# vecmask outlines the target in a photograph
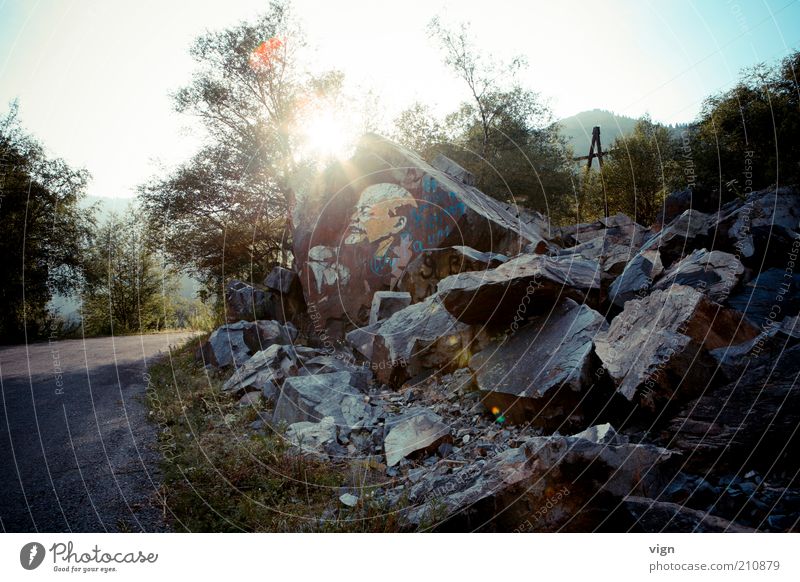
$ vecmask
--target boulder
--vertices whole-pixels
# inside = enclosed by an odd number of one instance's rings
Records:
[[[382,321],[411,304],[412,299],[410,294],[406,292],[383,291],[379,291],[374,294],[370,311],[369,321],[369,325],[374,325]]]
[[[276,265],[264,280],[264,286],[272,292],[272,301],[277,318],[280,322],[299,321],[306,310],[305,300],[299,277],[295,271]]]
[[[472,351],[478,350],[486,343],[486,333],[456,320],[443,306],[437,294],[419,303],[414,304],[396,313],[379,325],[375,332],[372,349],[371,362],[379,382],[399,386],[408,379],[424,371],[449,370],[465,366]]]
[[[240,366],[254,353],[244,340],[244,334],[250,323],[243,321],[221,326],[212,332],[208,341],[204,343],[201,349],[202,360],[207,364],[217,367],[224,368],[233,365]]]
[[[273,423],[277,425],[283,422],[289,425],[299,422],[319,422],[327,416],[333,417],[336,426],[346,430],[362,427],[371,420],[371,411],[364,394],[355,387],[359,381],[351,372],[337,372],[335,373],[290,377],[284,381],[273,414]]]
[[[520,255],[494,269],[481,272],[467,272],[445,278],[438,285],[438,294],[444,307],[461,322],[472,324],[491,322],[504,323],[514,320],[522,311],[524,315],[532,315],[547,310],[564,298],[570,298],[580,303],[598,304],[600,285],[600,268],[597,262],[577,257],[550,257],[539,255]]]
[[[662,262],[666,268],[695,249],[704,247],[711,248],[715,224],[713,217],[694,209],[690,209],[685,211],[660,231],[642,244],[642,251],[659,250]]]
[[[346,338],[349,345],[359,354],[367,360],[372,360],[373,346],[376,333],[381,328],[381,323],[358,328],[347,333]]]
[[[274,400],[277,396],[278,387],[286,378],[297,374],[302,364],[296,351],[290,346],[274,344],[267,348],[257,352],[240,366],[236,368],[233,374],[223,385],[222,390],[226,392],[241,392],[260,391],[267,400]]]
[[[438,282],[451,275],[467,271],[482,271],[495,268],[508,260],[507,256],[494,253],[483,252],[461,245],[451,247],[423,250],[414,260],[409,263],[398,284],[398,289],[407,291],[411,294],[412,302],[416,303],[435,293]]]
[[[735,201],[726,205],[720,210],[717,229],[720,242],[730,252],[736,254],[745,265],[760,271],[765,267],[787,268],[787,260],[795,261],[800,247],[800,207],[800,192],[794,187],[773,188],[751,193],[744,202]],[[793,252],[796,257],[792,260],[788,255]]]
[[[623,311],[614,319],[606,332],[600,332],[595,339],[596,352],[615,384],[618,394],[646,409],[655,410],[670,402],[680,402],[697,395],[710,381],[716,369],[716,360],[707,352],[720,347],[740,343],[756,336],[758,331],[741,319],[741,315],[713,303],[702,293],[690,287],[675,284],[667,291],[655,291],[645,298],[627,302]]]
[[[593,338],[600,331],[608,329],[608,324],[601,314],[588,307],[567,299],[553,309],[551,313],[533,318],[531,322],[498,342],[493,342],[470,359],[469,366],[473,371],[485,405],[489,409],[497,408],[510,422],[530,422],[534,425],[563,430],[564,426],[581,426],[584,420],[584,407],[587,397],[586,391],[595,381],[594,372],[598,367],[599,362],[593,352]]]
[[[464,244],[479,251],[514,255],[533,242],[538,252],[546,252],[550,246],[535,222],[527,222],[512,214],[506,205],[438,170],[410,151],[379,136],[367,135],[361,141],[352,160],[331,165],[298,200],[293,219],[294,227],[293,248],[307,305],[313,305],[320,315],[320,323],[332,337],[342,337],[354,326],[367,324],[372,297],[375,292],[393,289],[407,266],[424,250]]]
[[[264,349],[274,344],[293,344],[297,337],[298,331],[292,323],[281,324],[276,321],[268,320],[258,320],[260,321],[250,322],[244,326],[243,333],[243,339],[248,348],[251,354]]]
[[[656,283],[652,289],[666,290],[675,285],[686,285],[701,291],[714,301],[722,304],[733,288],[737,286],[744,271],[744,267],[734,255],[721,251],[708,251],[704,249],[699,249],[672,265]]]
[[[660,251],[656,250],[646,250],[640,252],[627,263],[621,275],[614,280],[609,289],[609,301],[619,307],[623,307],[626,302],[636,298],[641,299],[649,293],[655,279],[663,273]]]
[[[271,295],[266,291],[239,280],[232,280],[225,287],[225,308],[227,321],[230,323],[242,320],[251,321],[262,319],[274,319],[276,314]]]
[[[645,230],[639,225],[632,222],[628,224],[621,220],[618,221],[620,225],[615,222],[610,222],[613,216],[603,220],[609,221],[613,226],[597,231],[597,236],[572,247],[562,249],[558,254],[563,257],[572,256],[577,256],[598,262],[601,266],[604,273],[614,277],[620,275],[627,264],[638,252],[641,246]],[[623,215],[617,216],[627,218]]]
[[[551,531],[592,531],[598,528],[613,529],[613,524],[604,523],[611,511],[626,495],[645,495],[661,486],[672,455],[671,451],[651,445],[629,443],[626,437],[616,434],[612,427],[606,426],[599,430],[572,436],[546,436],[525,438],[517,446],[503,450],[487,460],[480,460],[454,474],[448,484],[441,486],[420,506],[409,511],[408,518],[413,523],[444,514],[437,529],[448,531]],[[593,440],[600,435],[602,440]]]
[[[388,467],[392,467],[402,459],[416,452],[435,450],[441,443],[450,438],[449,428],[438,415],[425,408],[413,409],[398,417],[394,417],[386,422],[384,437],[384,448]]]
[[[310,422],[304,421],[291,424],[286,431],[286,438],[295,446],[300,447],[303,451],[308,452],[321,453],[326,445],[335,441],[337,437],[336,423],[334,417],[328,416],[323,418],[318,422]]]
[[[745,314],[748,320],[755,325],[766,329],[779,322],[786,317],[792,317],[800,313],[800,273],[788,272],[784,269],[772,268],[760,273],[742,288],[733,293],[728,299],[727,305]]]

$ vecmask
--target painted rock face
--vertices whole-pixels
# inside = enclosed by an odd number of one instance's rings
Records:
[[[367,324],[373,294],[378,291],[397,290],[397,285],[412,260],[426,250],[464,244],[478,251],[515,255],[531,243],[546,246],[538,225],[519,218],[505,205],[435,168],[408,150],[378,136],[365,136],[353,158],[330,168],[320,175],[308,195],[300,197],[294,218],[295,231],[294,252],[310,314],[319,328],[334,337],[342,337],[345,331]]]

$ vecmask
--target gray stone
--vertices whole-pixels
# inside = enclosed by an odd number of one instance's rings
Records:
[[[434,159],[431,164],[434,168],[443,172],[463,184],[469,186],[475,186],[475,176],[470,172],[451,159],[439,153]]]
[[[223,391],[228,392],[255,391],[261,391],[265,397],[271,400],[276,396],[275,390],[285,378],[298,374],[300,364],[298,356],[291,346],[274,344],[256,353],[235,370],[233,374],[223,385]]]
[[[291,344],[297,339],[298,331],[292,323],[280,324],[279,322],[271,320],[261,320],[250,323],[244,326],[243,334],[243,338],[251,354],[264,349],[273,344]]]
[[[271,271],[264,280],[265,287],[284,295],[289,295],[295,289],[299,287],[299,278],[295,272],[284,267],[276,266]]]
[[[369,325],[374,325],[390,317],[390,316],[411,304],[411,295],[406,292],[384,291],[378,291],[373,296],[369,319]]]
[[[642,298],[649,293],[655,279],[663,273],[663,267],[659,250],[645,250],[638,253],[625,267],[622,273],[611,285],[609,291],[609,301],[619,307],[623,307],[626,302],[633,299]]]
[[[735,256],[725,252],[715,250],[710,252],[705,249],[699,249],[672,265],[656,283],[652,288],[663,290],[667,289],[674,285],[686,285],[701,291],[714,301],[721,304],[737,285],[744,271],[744,267]]]
[[[225,310],[228,323],[241,320],[250,321],[261,319],[275,319],[275,311],[271,296],[264,290],[239,280],[232,280],[225,287]]]
[[[486,333],[458,321],[442,306],[436,294],[419,303],[414,304],[396,313],[380,325],[375,333],[371,362],[378,381],[396,386],[425,370],[439,370],[446,371],[466,366],[471,351],[479,350],[486,343]]]
[[[343,493],[339,498],[340,502],[344,505],[349,507],[353,507],[357,505],[359,498],[353,494],[347,493]]]
[[[638,496],[626,496],[623,500],[623,509],[629,513],[631,518],[634,523],[631,530],[635,532],[650,533],[755,533],[753,529],[733,523],[727,520],[704,511],[693,509],[680,504],[655,500]]]
[[[273,423],[278,424],[284,422],[290,425],[301,421],[319,422],[327,416],[333,417],[337,427],[341,427],[350,430],[371,422],[371,412],[364,395],[352,385],[358,381],[351,372],[338,372],[336,373],[291,377],[284,381],[273,415]]]
[[[438,294],[445,308],[461,322],[473,324],[491,322],[498,323],[513,321],[523,307],[527,315],[544,312],[565,297],[581,302],[597,303],[600,289],[600,267],[597,262],[575,257],[549,257],[541,255],[520,255],[494,269],[476,273],[468,272],[450,276],[438,283]]]
[[[667,291],[655,291],[644,299],[628,301],[623,311],[612,322],[608,330],[597,335],[595,339],[596,352],[622,396],[646,409],[655,410],[670,402],[678,402],[694,396],[708,385],[716,368],[716,361],[707,351],[727,345],[737,344],[755,337],[757,331],[743,320],[741,315],[713,303],[702,293],[690,287],[675,285]]]
[[[240,366],[249,358],[252,352],[244,339],[244,332],[247,326],[247,322],[242,321],[221,326],[214,331],[203,348],[204,360],[214,366],[223,368],[233,365]]]
[[[263,403],[262,398],[262,394],[259,392],[247,392],[238,401],[237,405],[242,408],[247,407],[260,407]]]
[[[434,450],[444,441],[450,438],[450,431],[448,426],[442,422],[441,417],[429,410],[420,408],[409,411],[400,417],[393,418],[385,427],[384,448],[388,467],[396,465],[403,458],[415,452]]]
[[[608,324],[601,314],[588,307],[567,299],[546,315],[536,317],[528,324],[497,342],[493,342],[470,359],[469,366],[474,371],[477,384],[481,390],[484,404],[490,409],[497,408],[511,422],[530,422],[536,426],[549,426],[555,428],[567,425],[579,425],[583,424],[585,391],[593,382],[593,373],[598,361],[593,352],[593,340],[596,334],[608,328]]]
[[[307,452],[322,452],[326,445],[336,440],[337,433],[335,419],[330,416],[321,419],[320,422],[312,422],[304,421],[291,424],[287,429],[286,434],[286,438],[294,445]]]
[[[451,247],[430,249],[423,250],[406,268],[398,284],[398,289],[407,291],[411,294],[412,302],[416,303],[423,300],[436,292],[438,282],[449,276],[467,271],[482,271],[497,267],[508,260],[507,256],[500,254],[480,251],[461,245]]]
[[[674,262],[680,259],[693,249],[704,247],[709,247],[712,241],[715,224],[712,217],[692,208],[685,211],[659,232],[653,236],[642,245],[642,250],[659,250],[663,264],[668,268]]]

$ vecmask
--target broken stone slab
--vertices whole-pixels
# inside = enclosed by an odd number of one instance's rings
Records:
[[[467,272],[445,278],[438,285],[438,294],[444,307],[461,322],[472,324],[491,322],[502,323],[513,321],[522,312],[523,316],[545,311],[564,298],[570,298],[580,303],[598,304],[600,288],[600,267],[597,262],[577,257],[550,257],[539,255],[520,255],[494,269],[477,273]]]
[[[645,533],[752,533],[756,530],[732,522],[704,511],[700,511],[681,504],[656,500],[644,497],[631,495],[624,498],[621,509],[629,514],[631,522],[630,531]]]
[[[249,326],[249,322],[241,321],[236,323],[228,324],[218,327],[210,336],[208,341],[203,344],[201,352],[204,363],[223,368],[233,365],[240,366],[251,356],[252,351],[245,341],[244,336],[245,331]]]
[[[705,249],[698,249],[672,265],[654,285],[653,289],[665,290],[674,285],[686,285],[701,291],[714,301],[722,304],[732,291],[738,284],[744,271],[744,267],[734,255],[721,251],[715,250],[710,252]]]
[[[510,212],[506,205],[438,170],[410,151],[379,136],[369,135],[363,138],[351,160],[331,165],[298,200],[293,219],[294,227],[293,248],[307,305],[319,314],[319,324],[333,337],[343,337],[352,327],[367,324],[373,293],[393,289],[407,266],[425,249],[462,245],[484,252],[514,255],[533,242],[538,252],[547,252],[550,246],[536,222],[528,222]]]
[[[306,307],[303,292],[298,274],[292,270],[276,265],[264,280],[264,286],[272,292],[271,300],[278,320],[285,323],[291,321],[301,321],[306,312]]]
[[[271,320],[259,320],[244,326],[243,333],[243,338],[251,353],[262,350],[274,344],[293,344],[297,337],[298,331],[292,323],[280,324],[279,322]]]
[[[369,325],[374,325],[386,319],[395,313],[411,304],[412,298],[410,294],[406,292],[388,291],[378,291],[373,296],[369,319]]]
[[[469,362],[486,407],[491,410],[495,408],[512,423],[530,422],[535,426],[557,428],[581,426],[584,421],[584,404],[588,398],[586,392],[595,381],[594,373],[599,367],[599,362],[593,352],[593,340],[596,334],[607,329],[609,325],[601,314],[588,307],[567,299],[547,314],[533,318],[531,322],[497,342],[492,343],[471,358]]]
[[[275,266],[266,277],[263,284],[269,289],[284,295],[289,295],[295,290],[300,288],[299,276],[293,271],[281,266]]]
[[[262,394],[259,392],[247,392],[238,400],[237,404],[240,408],[253,407],[260,407],[263,403],[262,398]]]
[[[226,316],[229,323],[237,322],[241,320],[250,321],[262,319],[275,319],[276,314],[271,295],[266,291],[239,280],[232,280],[225,287],[225,306]]]
[[[335,419],[331,415],[323,418],[318,422],[313,422],[303,421],[291,424],[286,431],[286,437],[289,442],[307,452],[322,453],[326,445],[335,441],[337,437],[337,432]]]
[[[720,243],[726,245],[726,250],[737,255],[748,266],[760,271],[765,267],[785,268],[789,259],[788,255],[800,236],[800,192],[794,187],[771,188],[751,193],[744,202],[735,201],[724,206],[719,213],[718,228]],[[797,254],[796,246],[793,253]]]
[[[508,260],[507,256],[495,253],[483,252],[461,245],[450,247],[424,250],[407,266],[398,284],[398,289],[408,291],[411,295],[413,304],[421,301],[435,293],[438,282],[449,276],[467,271],[482,271],[497,267]]]
[[[614,280],[609,289],[609,300],[615,305],[622,308],[627,301],[644,298],[650,291],[655,279],[663,273],[663,267],[659,250],[645,250],[638,253],[625,267],[621,275]]]
[[[290,377],[283,382],[273,415],[273,423],[277,425],[283,422],[290,425],[300,421],[319,422],[327,416],[333,417],[337,427],[349,431],[371,421],[371,411],[364,394],[354,387],[360,381],[350,372],[335,372],[337,373]]]
[[[690,209],[685,211],[660,231],[642,244],[642,251],[655,250],[659,251],[663,265],[668,267],[695,249],[706,247],[711,248],[715,226],[714,217],[694,209]]]
[[[272,400],[277,396],[276,391],[278,386],[288,377],[297,374],[301,365],[296,352],[289,346],[274,344],[267,348],[257,352],[240,366],[235,369],[233,375],[223,384],[222,391],[227,392],[238,392],[261,391],[266,399]]]
[[[479,350],[486,343],[487,333],[460,322],[447,311],[440,301],[437,294],[419,303],[413,304],[394,314],[376,329],[372,348],[371,365],[378,381],[397,387],[407,380],[424,371],[438,370],[447,371],[466,366],[471,351]]]
[[[431,164],[434,168],[443,172],[459,182],[468,186],[476,186],[475,176],[456,162],[442,154],[438,154],[434,159]]]
[[[435,450],[441,443],[450,438],[450,430],[440,416],[425,408],[417,408],[409,411],[399,417],[395,417],[387,421],[385,428],[384,447],[388,467],[394,466],[402,459],[419,451]]]
[[[800,273],[789,273],[784,269],[772,268],[760,273],[743,287],[731,294],[727,301],[727,305],[743,313],[752,324],[765,329],[781,321],[786,317],[796,316],[800,310]]]
[[[376,334],[382,323],[358,328],[347,333],[346,338],[349,345],[359,354],[368,361],[372,360],[373,346]]]
[[[744,321],[740,314],[713,303],[702,293],[690,287],[675,284],[668,290],[659,290],[644,298],[627,302],[624,309],[612,322],[607,331],[598,333],[595,339],[595,349],[609,375],[615,383],[617,392],[646,410],[656,411],[668,403],[681,402],[694,396],[709,383],[716,369],[716,361],[708,352],[719,347],[741,343],[756,336],[758,331]]]
[[[645,495],[660,488],[670,466],[673,454],[666,449],[649,444],[633,444],[608,425],[597,430],[570,436],[557,435],[525,438],[519,446],[502,450],[487,460],[480,460],[456,473],[432,491],[419,506],[408,511],[409,522],[418,523],[434,514],[440,516],[439,529],[443,531],[584,531],[592,531],[601,527],[613,508],[627,495]]]

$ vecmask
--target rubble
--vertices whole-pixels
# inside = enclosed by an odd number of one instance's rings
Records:
[[[449,438],[449,427],[443,423],[442,418],[425,408],[411,410],[387,423],[385,428],[384,447],[386,456],[387,466],[391,467],[395,465],[403,458],[413,453],[430,449],[434,449],[445,440]]]
[[[731,292],[738,284],[744,271],[744,267],[734,255],[716,250],[708,252],[705,248],[696,250],[671,266],[655,284],[652,289],[665,290],[674,285],[686,285],[704,292],[709,298],[718,303],[723,303]]]

